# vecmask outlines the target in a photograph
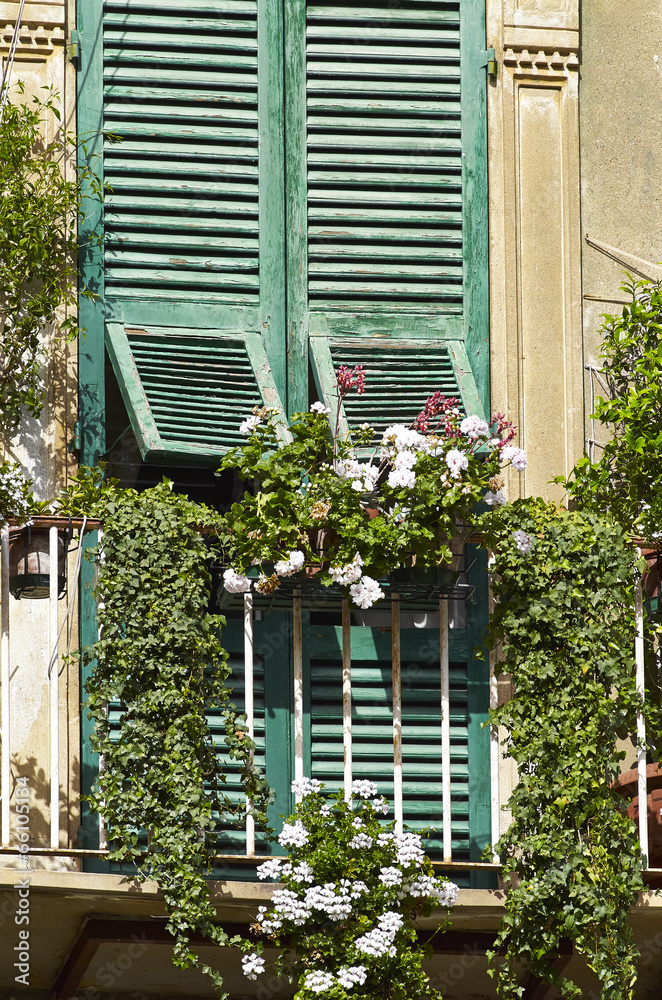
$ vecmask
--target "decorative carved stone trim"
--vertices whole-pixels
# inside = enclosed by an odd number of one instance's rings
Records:
[[[543,50],[531,51],[527,48],[518,49],[511,48],[504,50],[503,65],[513,68],[514,73],[541,73],[558,75],[559,74],[565,75],[571,71],[579,71],[579,61],[576,51]]]
[[[65,42],[65,33],[61,25],[49,26],[40,25],[32,27],[23,23],[20,30],[16,54],[16,60],[27,62],[41,62],[48,58],[53,52],[56,46],[63,46]],[[0,32],[0,57],[9,52],[14,30],[14,24],[7,24]]]

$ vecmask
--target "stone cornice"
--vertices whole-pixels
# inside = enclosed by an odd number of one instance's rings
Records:
[[[573,52],[577,53],[579,48],[579,32],[571,29],[534,27],[504,26],[504,50],[521,51],[544,51],[552,53],[556,52],[567,54]]]
[[[21,21],[22,27],[30,29],[64,27],[65,23],[65,7],[62,0],[42,0],[42,2],[27,2],[25,6]],[[0,0],[0,25],[14,25],[19,9],[19,3],[6,0]]]
[[[19,61],[42,61],[53,53],[55,47],[65,45],[65,9],[62,0],[46,0],[38,3],[26,3],[21,21],[16,56]],[[0,0],[0,55],[7,53],[12,42],[19,3]]]

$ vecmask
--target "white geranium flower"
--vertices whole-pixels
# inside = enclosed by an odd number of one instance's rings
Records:
[[[344,586],[347,586],[359,580],[361,576],[363,561],[358,551],[351,562],[343,566],[334,566],[330,567],[329,572],[334,582]]]
[[[286,559],[276,562],[274,566],[274,572],[279,576],[288,577],[298,572],[303,568],[305,561],[305,554],[299,550],[288,551]]]
[[[458,478],[462,472],[468,468],[468,457],[462,452],[456,449],[451,449],[446,455],[446,462],[451,474],[454,478]]]
[[[321,993],[331,989],[334,985],[335,981],[333,974],[322,971],[312,971],[307,974],[301,985],[315,993]]]
[[[250,591],[251,587],[251,581],[244,575],[237,573],[234,569],[230,568],[224,571],[223,576],[224,588],[230,593],[244,593]]]
[[[364,780],[354,780],[352,783],[352,793],[366,799],[374,798],[377,794],[377,786],[372,782],[366,779]]]
[[[312,404],[310,408],[311,412],[318,414],[330,414],[330,408],[319,401],[317,401]]]
[[[370,493],[375,489],[379,473],[378,468],[369,463],[361,463],[354,459],[341,459],[336,464],[336,471],[339,476],[344,479],[348,479],[352,481],[352,488],[360,492]]]
[[[489,506],[499,506],[506,505],[507,501],[506,495],[504,489],[500,489],[495,492],[489,491],[486,492],[483,498],[484,502]]]
[[[244,976],[252,980],[256,980],[258,975],[264,972],[265,960],[255,953],[242,956],[242,969]]]
[[[296,820],[294,824],[284,823],[282,831],[278,837],[278,841],[282,847],[301,847],[309,840],[309,835],[307,831],[300,820]]]
[[[402,872],[398,868],[391,866],[387,867],[381,867],[380,872],[379,879],[384,885],[389,886],[400,885],[402,882]]]
[[[256,871],[259,879],[263,880],[267,878],[279,878],[281,875],[281,858],[273,858],[268,860],[259,866]]]
[[[398,488],[403,487],[408,489],[412,489],[416,482],[416,475],[412,469],[406,468],[394,468],[389,472],[388,479],[388,485],[392,488]]]
[[[515,541],[518,550],[521,554],[528,555],[531,551],[533,542],[532,537],[522,530],[513,531],[512,537]]]
[[[341,968],[338,972],[337,977],[338,981],[345,989],[349,989],[356,985],[361,985],[365,982],[367,975],[367,968],[361,965]]]
[[[262,421],[260,415],[254,414],[245,419],[241,424],[239,430],[241,434],[245,436],[253,432],[257,426],[261,424]]]
[[[487,422],[476,415],[471,415],[464,418],[460,424],[460,431],[472,440],[480,437],[487,437],[489,432],[489,426]]]
[[[322,783],[317,779],[304,777],[300,779],[294,779],[291,784],[291,789],[292,793],[303,798],[310,794],[319,793],[322,788]]]
[[[384,592],[376,581],[368,576],[364,576],[356,583],[350,587],[350,595],[354,603],[359,607],[363,609],[367,609],[384,597]]]
[[[527,466],[526,452],[522,449],[507,444],[501,451],[501,456],[504,461],[510,461],[512,466],[518,471],[523,471]]]

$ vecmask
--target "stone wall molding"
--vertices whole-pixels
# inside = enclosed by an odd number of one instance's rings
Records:
[[[560,489],[548,484],[553,475],[567,475],[582,454],[584,441],[581,274],[581,235],[579,189],[579,27],[578,0],[488,0],[488,43],[494,45],[503,70],[488,97],[490,212],[491,343],[493,408],[505,410],[516,423],[529,460],[526,472],[508,479],[509,496],[537,494],[560,500]]]

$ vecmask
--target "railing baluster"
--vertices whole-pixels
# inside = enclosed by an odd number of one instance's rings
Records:
[[[10,843],[10,797],[11,775],[10,738],[10,635],[9,630],[10,608],[9,575],[9,530],[6,526],[1,529],[0,544],[0,627],[1,631],[0,644],[0,693],[2,700],[2,715],[1,719],[2,731],[1,792],[1,838],[3,847],[8,847]]]
[[[351,621],[348,601],[343,598],[342,605],[342,687],[343,709],[343,747],[344,769],[343,774],[345,799],[349,800],[351,795],[352,777],[352,703],[351,680]]]
[[[498,862],[499,858],[494,850],[500,838],[500,816],[499,768],[500,760],[498,727],[490,724],[490,774],[491,796],[491,842],[493,849],[492,861]],[[496,659],[496,654],[492,650],[489,655],[489,668],[490,672],[489,689],[490,709],[495,710],[498,706],[498,683],[494,668]],[[494,612],[495,601],[490,587],[490,614]],[[495,559],[494,554],[490,552],[488,560],[488,569],[492,569]]]
[[[102,813],[100,811],[99,816],[99,850],[106,850],[108,846],[107,835]],[[103,530],[99,528],[97,541],[99,551],[98,562],[102,563],[104,560],[102,545],[103,541]],[[99,776],[105,768],[105,758],[102,753],[99,757]],[[97,614],[99,618],[104,606],[103,599],[99,599],[97,607]],[[99,638],[101,637],[102,629],[101,623],[98,627]],[[105,708],[106,714],[108,709],[106,704]]]
[[[293,662],[294,684],[294,736],[295,752],[294,771],[296,781],[304,777],[304,744],[303,721],[303,659],[302,636],[302,615],[300,591],[296,591],[293,600]],[[296,795],[296,801],[300,801],[300,796]]]
[[[58,589],[59,556],[58,547],[58,528],[53,526],[49,530],[49,597],[48,620],[48,642],[50,653],[49,665],[50,727],[50,846],[56,850],[59,846],[60,806],[59,754],[59,670]]]
[[[639,818],[639,835],[641,850],[646,860],[647,868],[649,860],[647,791],[646,756],[645,742],[646,734],[645,721],[643,711],[639,710],[637,714],[637,760],[638,782]],[[644,623],[643,614],[643,599],[641,577],[637,571],[635,581],[634,594],[636,635],[635,644],[636,684],[637,690],[643,701],[645,697]],[[638,548],[637,553],[641,557],[641,552]]]
[[[442,772],[442,823],[443,861],[452,861],[451,793],[450,719],[449,672],[448,602],[442,599],[439,603],[440,615],[440,661],[441,683],[441,750]]]
[[[394,768],[394,809],[396,832],[401,833],[403,829],[403,776],[402,753],[402,714],[401,669],[400,603],[398,594],[393,594],[391,606],[392,652],[392,691],[393,713],[393,746]]]
[[[253,596],[250,592],[244,594],[244,672],[245,694],[245,710],[249,738],[254,739],[255,734],[254,723],[254,646],[253,623]],[[246,856],[255,856],[255,826],[254,817],[249,813],[250,805],[247,799],[246,832]],[[251,753],[251,764],[254,756]]]

